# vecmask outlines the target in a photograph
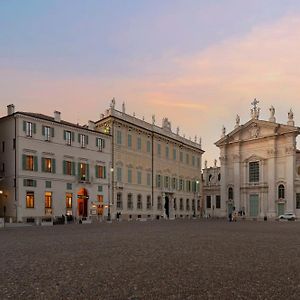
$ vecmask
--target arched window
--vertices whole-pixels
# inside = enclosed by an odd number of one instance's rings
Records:
[[[141,211],[142,207],[142,195],[139,194],[137,197],[137,209],[140,209]]]
[[[157,201],[157,210],[161,210],[162,208],[162,201],[160,196],[158,196]]]
[[[123,208],[122,197],[122,193],[117,193],[117,209],[122,209]]]
[[[218,177],[218,181],[222,180],[221,179],[221,174],[219,172]]]
[[[233,188],[231,187],[229,187],[228,192],[228,200],[233,200],[234,199]]]
[[[150,210],[151,208],[151,197],[149,194],[147,197],[147,209]]]
[[[127,199],[127,207],[129,210],[133,209],[133,207],[132,194],[128,194]]]
[[[278,198],[280,199],[284,199],[285,197],[285,188],[283,184],[280,184],[278,187]]]

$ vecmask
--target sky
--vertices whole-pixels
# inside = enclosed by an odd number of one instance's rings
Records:
[[[240,115],[242,125],[250,119],[250,103],[256,98],[260,101],[261,119],[268,119],[270,105],[275,106],[277,122],[286,123],[288,111],[293,108],[296,125],[300,125],[300,1],[284,0],[221,0],[217,1],[189,0],[153,0],[149,1],[135,0],[54,0],[49,1],[31,0],[0,0],[0,115],[6,115],[6,105],[14,103],[17,111],[30,111],[52,115],[54,110],[61,111],[63,120],[84,124],[89,120],[98,120],[100,116],[109,106],[110,100],[115,97],[117,110],[125,100],[127,112],[151,122],[151,116],[155,114],[158,125],[165,116],[171,121],[173,132],[179,125],[181,135],[202,137],[202,147],[206,152],[203,157],[211,166],[214,159],[219,157],[219,152],[214,143],[220,138],[222,126],[229,132],[234,129],[236,114]]]

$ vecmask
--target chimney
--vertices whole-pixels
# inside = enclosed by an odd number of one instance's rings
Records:
[[[93,121],[89,120],[88,123],[88,129],[93,130],[95,130],[95,123]]]
[[[57,111],[54,111],[54,119],[56,122],[60,122],[61,120],[61,112]]]
[[[9,104],[11,105],[7,105],[7,115],[11,115],[14,114],[15,110],[15,108],[14,104]]]

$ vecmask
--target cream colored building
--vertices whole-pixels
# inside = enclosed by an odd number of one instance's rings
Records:
[[[4,208],[6,208],[6,217],[25,222],[39,222],[43,219],[51,219],[65,215],[71,215],[77,219],[93,217],[98,218],[106,214],[109,201],[109,168],[111,156],[111,136],[94,130],[94,123],[90,121],[88,126],[81,126],[61,120],[60,112],[55,111],[53,117],[40,114],[23,112],[14,112],[14,105],[8,105],[8,115],[0,119],[1,132],[0,133],[1,152],[0,162],[1,170],[0,191],[0,216],[4,216]]]
[[[296,138],[300,132],[300,128],[295,126],[294,118],[292,110],[288,114],[287,124],[280,124],[276,122],[274,106],[270,108],[270,117],[268,121],[259,119],[260,110],[257,106],[258,102],[255,100],[252,104],[251,115],[251,119],[243,125],[240,125],[240,119],[237,115],[235,129],[227,134],[225,128],[223,128],[222,136],[220,140],[216,142],[216,146],[220,148],[220,158],[221,166],[220,170],[221,182],[220,192],[221,198],[221,212],[223,216],[228,216],[232,210],[243,212],[247,218],[262,218],[264,217],[273,218],[285,212],[290,212],[295,214],[300,218],[300,153],[296,146]]]
[[[151,124],[126,113],[124,102],[121,111],[116,110],[114,98],[110,107],[96,124],[97,131],[112,133],[112,171],[111,185],[112,189],[111,212],[113,217],[120,212],[123,219],[169,218],[190,217],[200,214],[201,159],[203,151],[196,137],[194,142],[179,135],[179,128],[175,134],[171,129],[171,123],[165,118],[161,127],[156,124],[154,115]]]

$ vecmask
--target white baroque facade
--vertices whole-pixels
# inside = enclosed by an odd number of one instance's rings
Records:
[[[111,209],[112,217],[120,213],[123,219],[142,219],[167,218],[171,219],[185,217],[200,216],[201,202],[200,186],[201,182],[201,160],[203,152],[200,142],[196,137],[193,141],[179,135],[179,127],[175,134],[171,129],[171,124],[166,117],[161,127],[155,124],[155,116],[152,117],[152,124],[125,113],[125,103],[120,111],[115,109],[115,103],[114,98],[110,107],[96,124],[97,131],[112,133],[112,151],[111,180],[112,194]]]
[[[0,216],[4,215],[14,220],[26,222],[39,222],[44,218],[53,218],[65,215],[72,216],[77,219],[93,217],[100,218],[106,214],[109,201],[109,186],[108,182],[111,148],[111,136],[94,130],[94,123],[90,121],[88,126],[81,126],[61,120],[60,112],[54,112],[54,117],[34,113],[20,112],[14,112],[14,105],[8,105],[8,115],[0,119],[1,131],[0,135],[1,151],[0,163],[1,167],[0,193]]]
[[[235,129],[227,134],[225,128],[223,128],[221,139],[216,142],[216,146],[220,148],[220,159],[221,165],[220,169],[221,183],[220,187],[221,203],[221,211],[223,216],[227,216],[234,210],[240,212],[248,218],[262,218],[264,217],[273,218],[285,212],[290,212],[295,214],[300,218],[300,152],[296,147],[296,138],[300,132],[300,128],[295,126],[292,111],[288,112],[288,120],[287,124],[282,124],[276,123],[274,107],[270,107],[270,117],[268,121],[259,119],[260,110],[257,106],[258,102],[256,100],[251,104],[255,105],[251,111],[251,119],[243,125],[240,125],[240,120],[238,116],[237,117]]]

